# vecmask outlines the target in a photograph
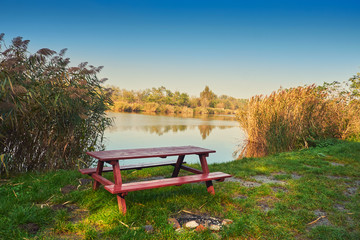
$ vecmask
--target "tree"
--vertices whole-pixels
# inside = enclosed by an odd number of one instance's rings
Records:
[[[7,48],[3,40],[4,34],[0,34],[0,155],[1,159],[0,166],[0,172],[9,171],[15,172],[33,170],[46,170],[62,168],[74,168],[77,164],[88,165],[92,161],[85,155],[86,151],[99,150],[103,148],[102,139],[104,130],[110,123],[110,119],[106,117],[105,112],[111,103],[108,92],[100,84],[106,80],[99,80],[96,75],[102,68],[93,66],[83,63],[76,67],[69,67],[70,59],[64,57],[66,49],[62,50],[58,53],[47,48],[43,48],[32,54],[27,51],[29,40],[24,40],[20,37],[14,38],[11,45]]]
[[[350,83],[350,90],[352,91],[352,95],[355,97],[360,97],[360,73],[358,73],[349,79]]]
[[[215,107],[216,104],[215,101],[217,97],[209,88],[207,85],[204,90],[200,93],[200,99],[202,108],[203,107]]]

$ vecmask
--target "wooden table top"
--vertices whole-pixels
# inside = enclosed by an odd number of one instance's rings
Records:
[[[142,158],[159,157],[176,156],[181,155],[190,155],[195,154],[199,155],[204,154],[214,153],[217,151],[213,150],[207,149],[194,146],[181,146],[177,147],[167,147],[147,148],[131,149],[115,150],[101,151],[87,152],[87,154],[101,161],[121,160],[130,159]]]

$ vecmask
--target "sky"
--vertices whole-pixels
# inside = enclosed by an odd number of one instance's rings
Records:
[[[197,97],[207,84],[216,95],[227,95],[239,98],[248,98],[255,95],[271,93],[281,87],[285,88],[336,81],[344,81],[360,71],[360,1],[342,1],[292,0],[283,1],[239,0],[102,0],[49,0],[45,1],[33,0],[0,0],[1,13],[0,32],[4,33],[7,44],[17,35],[30,40],[29,51],[34,52],[41,48],[48,48],[59,51],[64,48],[68,49],[66,56],[71,59],[71,65],[75,66],[82,62],[87,62],[95,66],[105,66],[98,78],[108,78],[107,84],[130,90],[136,90],[163,86],[173,91],[185,92]]]

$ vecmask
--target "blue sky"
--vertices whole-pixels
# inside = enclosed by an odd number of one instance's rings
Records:
[[[186,92],[197,97],[207,84],[218,95],[225,94],[240,98],[247,98],[257,94],[268,94],[282,86],[286,88],[309,84],[346,80],[360,70],[360,1],[307,1],[269,1],[193,0],[141,1],[137,0],[119,1],[102,0],[73,1],[63,0],[33,1],[1,0],[1,13],[0,32],[5,33],[8,43],[13,37],[20,36],[30,40],[30,51],[45,47],[58,51],[68,47],[67,57],[71,59],[73,65],[86,61],[95,66],[105,66],[99,77],[109,77],[107,84],[135,90],[163,86],[174,91]]]

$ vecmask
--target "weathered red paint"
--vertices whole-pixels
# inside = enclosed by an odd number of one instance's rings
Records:
[[[106,185],[104,188],[113,194],[135,191],[164,187],[171,186],[176,186],[185,184],[189,183],[202,182],[211,182],[211,180],[215,180],[220,179],[231,177],[231,175],[225,173],[219,172],[215,172],[211,173],[205,174],[200,174],[170,178],[155,180],[138,182],[124,183],[121,185]]]
[[[145,158],[156,157],[160,157],[164,158],[170,156],[189,155],[193,154],[199,155],[201,154],[206,156],[210,153],[215,153],[216,151],[193,146],[183,146],[181,147],[171,147],[149,148],[133,149],[115,150],[105,151],[87,152],[87,154],[101,161],[121,160],[128,159]]]
[[[170,186],[178,186],[189,183],[202,182],[206,182],[207,191],[211,194],[215,194],[212,180],[222,181],[226,178],[231,177],[231,175],[220,172],[216,172],[210,173],[207,164],[206,158],[210,153],[214,153],[216,151],[193,146],[184,146],[182,147],[143,148],[141,149],[130,149],[106,151],[87,152],[87,154],[98,159],[98,163],[97,168],[80,169],[79,171],[83,174],[89,174],[94,180],[94,191],[98,188],[99,184],[103,184],[105,189],[111,193],[117,195],[119,209],[124,215],[126,212],[126,206],[125,197],[128,192]],[[172,178],[148,181],[128,183],[122,183],[121,170],[139,169],[151,167],[167,166],[169,165],[175,166],[174,167]],[[151,163],[135,164],[123,166],[119,166],[119,160],[156,157],[165,158],[169,156],[178,156],[177,160],[164,161],[155,163]],[[194,154],[198,155],[201,164],[202,170],[195,169],[184,165],[184,159],[186,155],[194,155]],[[114,178],[114,183],[101,176],[103,172],[108,172],[113,170]],[[193,175],[178,177],[180,169],[195,173],[195,175]],[[113,167],[103,167],[104,162],[110,163]]]

